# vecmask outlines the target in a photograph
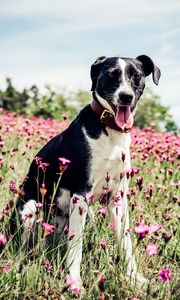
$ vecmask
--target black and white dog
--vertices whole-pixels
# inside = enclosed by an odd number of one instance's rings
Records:
[[[140,55],[136,59],[115,57],[99,57],[91,67],[92,91],[93,99],[92,103],[84,108],[66,130],[55,137],[44,146],[37,155],[48,165],[43,183],[43,171],[40,171],[37,186],[37,164],[35,160],[31,164],[24,186],[24,196],[18,199],[16,206],[20,221],[23,226],[22,240],[28,240],[29,226],[35,226],[37,203],[42,201],[42,193],[37,189],[42,187],[42,182],[46,188],[45,201],[46,205],[51,202],[54,186],[59,177],[59,156],[67,159],[71,162],[63,173],[55,198],[57,229],[60,235],[63,232],[65,225],[69,223],[68,242],[68,251],[66,263],[70,274],[75,280],[77,288],[81,286],[80,271],[80,266],[82,255],[83,232],[90,203],[101,198],[102,194],[106,193],[107,204],[111,221],[114,225],[117,241],[122,241],[127,263],[127,274],[142,283],[147,280],[138,273],[133,253],[131,239],[129,232],[129,220],[127,199],[128,181],[127,176],[123,176],[125,170],[130,170],[130,149],[131,137],[129,131],[133,125],[133,119],[138,101],[143,92],[145,85],[145,77],[151,74],[155,84],[159,84],[160,70],[147,55]],[[16,228],[15,211],[11,219],[11,234],[15,232]],[[27,214],[31,217],[26,218]],[[75,231],[76,235],[72,238]]]

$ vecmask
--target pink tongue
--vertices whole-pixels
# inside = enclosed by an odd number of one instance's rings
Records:
[[[127,129],[128,129],[132,128],[133,124],[133,116],[131,112],[130,107],[126,106],[118,106],[117,109],[115,119],[116,123],[122,130]]]

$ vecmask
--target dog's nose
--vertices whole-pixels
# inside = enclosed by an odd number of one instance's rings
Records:
[[[119,95],[119,100],[121,103],[122,104],[127,105],[131,104],[131,103],[133,99],[133,95],[131,94],[126,93],[124,92],[120,92]]]

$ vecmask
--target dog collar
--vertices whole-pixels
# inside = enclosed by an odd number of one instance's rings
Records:
[[[93,99],[90,105],[91,105],[92,110],[97,113],[100,117],[100,121],[106,126],[114,130],[118,131],[122,133],[126,133],[130,132],[130,129],[126,129],[124,130],[122,129],[116,124],[114,116],[111,112],[103,107],[97,100]]]

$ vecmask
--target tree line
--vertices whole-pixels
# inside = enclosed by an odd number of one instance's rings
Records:
[[[36,85],[32,85],[29,89],[25,88],[21,91],[14,87],[11,79],[6,77],[6,87],[3,89],[0,88],[0,107],[8,111],[13,111],[22,114],[38,116],[46,118],[54,118],[60,120],[66,117],[73,118],[79,111],[82,108],[87,104],[91,102],[92,97],[90,92],[83,90],[79,90],[75,92],[68,92],[65,90],[57,91],[50,86],[46,85],[43,94]],[[177,126],[170,113],[168,107],[161,104],[159,96],[155,95],[150,89],[146,89],[144,94],[139,102],[137,112],[136,112],[134,125],[139,128],[148,127],[149,125],[154,126],[157,130],[176,131],[178,130]]]

